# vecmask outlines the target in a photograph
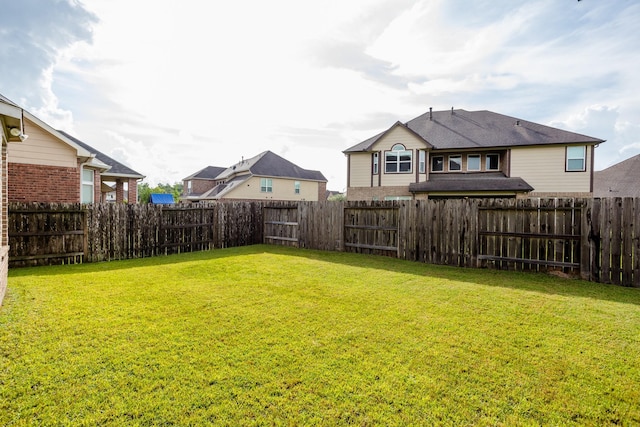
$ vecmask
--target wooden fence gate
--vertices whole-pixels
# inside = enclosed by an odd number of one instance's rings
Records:
[[[396,205],[371,205],[359,204],[355,206],[345,206],[344,211],[344,243],[345,251],[349,252],[366,253],[398,257],[399,243],[399,225],[400,217],[399,212],[400,208]]]
[[[277,244],[287,246],[299,247],[299,212],[297,204],[293,205],[282,205],[266,206],[263,208],[264,228],[264,243],[271,244]]]
[[[523,270],[544,270],[561,268],[568,272],[579,273],[581,265],[582,215],[582,206],[575,203],[575,199],[527,199],[517,200],[515,204],[500,199],[485,201],[478,209],[478,240],[479,244],[478,257],[481,267],[491,263],[495,268]]]

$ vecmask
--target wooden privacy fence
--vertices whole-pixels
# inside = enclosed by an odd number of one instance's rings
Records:
[[[264,243],[331,251],[343,251],[391,256],[419,262],[457,266],[533,271],[558,270],[593,281],[640,287],[640,199],[621,198],[577,199],[478,199],[375,202],[231,202],[172,206],[108,204],[88,205],[10,205],[8,226],[10,247],[9,266],[16,266],[105,261]]]
[[[290,245],[308,249],[337,250],[390,256],[427,263],[467,267],[484,267],[528,271],[559,271],[597,282],[640,287],[640,199],[602,198],[532,199],[474,199],[379,202],[302,202],[294,205],[284,204],[276,208],[265,207],[265,232],[272,226],[271,232],[265,235],[265,243]]]
[[[247,202],[227,202],[208,205],[158,205],[94,204],[90,205],[68,204],[10,204],[8,226],[10,252],[9,257],[9,267],[106,261],[146,257],[262,243],[262,210],[259,204]]]

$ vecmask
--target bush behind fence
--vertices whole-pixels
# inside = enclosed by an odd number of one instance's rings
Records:
[[[640,199],[625,198],[581,199],[478,199],[372,202],[225,202],[199,205],[135,205],[113,204],[78,205],[58,204],[9,204],[9,267],[118,260],[264,243],[331,251],[342,251],[391,256],[419,262],[468,267],[482,267],[528,271],[559,271],[593,281],[640,288]]]

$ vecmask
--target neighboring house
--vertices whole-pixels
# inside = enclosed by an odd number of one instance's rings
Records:
[[[195,202],[202,201],[225,200],[298,200],[317,201],[326,199],[326,179],[320,171],[304,169],[270,151],[266,151],[254,157],[240,162],[213,176],[217,168],[211,167],[208,181],[213,187],[206,189],[203,182],[197,182],[203,187],[198,187],[199,194],[195,192],[196,184],[195,176],[199,176],[200,172],[208,170],[206,168],[184,180],[185,195],[182,200]]]
[[[0,95],[0,116],[1,150],[0,173],[0,272],[0,306],[6,293],[8,266],[8,253],[9,249],[8,236],[8,212],[7,207],[8,199],[7,195],[8,191],[7,158],[7,144],[15,142],[19,143],[25,140],[22,117],[23,113],[22,109],[12,102]]]
[[[593,197],[640,197],[640,155],[636,155],[600,171],[596,171],[594,175],[594,188]]]
[[[225,180],[216,180],[216,177],[226,170],[226,167],[208,166],[203,169],[183,179],[183,192],[182,199],[186,201],[198,201],[200,196],[212,189],[219,184],[223,183]]]
[[[23,111],[23,131],[29,138],[17,144],[12,144],[8,150],[8,200],[12,202],[44,202],[73,203],[91,203],[104,201],[102,183],[115,182],[116,190],[116,201],[120,202],[125,201],[125,186],[128,187],[130,202],[137,203],[137,180],[145,177],[115,160],[64,132],[55,129],[27,111]]]
[[[96,159],[111,167],[99,175],[102,183],[101,200],[103,202],[109,201],[120,202],[137,203],[137,182],[145,178],[145,176],[141,174],[83,142],[62,131],[58,131],[77,144],[95,154]],[[110,195],[115,190],[115,195]],[[110,186],[108,190],[106,186]]]
[[[347,200],[384,200],[465,197],[518,197],[591,196],[593,189],[593,168],[594,150],[603,140],[487,111],[446,110],[434,112],[430,111],[405,123],[397,122],[388,129],[344,151],[348,159]]]

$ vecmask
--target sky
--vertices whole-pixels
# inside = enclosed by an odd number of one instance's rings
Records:
[[[607,140],[596,149],[595,170],[599,170],[640,153],[640,30],[640,3],[636,0],[320,0],[247,0],[241,1],[159,0],[0,0],[0,93],[55,128],[63,130],[146,176],[145,183],[175,183],[207,166],[226,167],[269,149],[306,169],[320,170],[328,180],[328,189],[342,191],[346,188],[347,163],[342,151],[400,122],[405,122],[429,110],[487,110]]]

